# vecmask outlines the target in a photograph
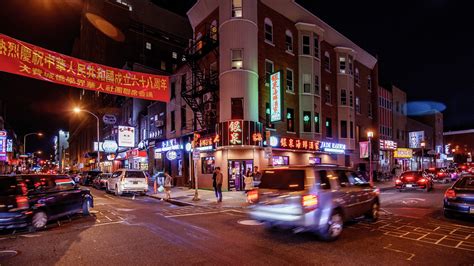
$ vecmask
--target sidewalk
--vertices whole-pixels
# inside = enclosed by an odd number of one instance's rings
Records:
[[[244,208],[250,205],[246,203],[246,194],[242,191],[236,191],[222,192],[223,196],[223,200],[221,203],[217,203],[217,199],[214,192],[215,191],[199,189],[198,192],[200,200],[198,201],[192,201],[196,190],[185,187],[173,187],[171,190],[171,198],[170,202],[174,204],[180,205],[191,206],[197,206],[210,207],[217,206],[229,208]],[[165,192],[159,192],[155,194],[153,190],[153,186],[150,186],[147,195],[154,198],[159,199],[165,199]]]

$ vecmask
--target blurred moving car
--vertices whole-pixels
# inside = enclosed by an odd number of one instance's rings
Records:
[[[0,176],[0,229],[9,229],[20,228],[29,226],[33,230],[40,229],[46,226],[47,222],[64,216],[82,212],[83,215],[89,215],[91,206],[93,208],[93,198],[89,191],[80,189],[70,177],[63,175],[18,175],[16,176]]]
[[[444,195],[444,215],[447,217],[451,217],[455,214],[462,214],[474,216],[474,175],[464,175],[454,184],[448,189],[446,191]]]
[[[107,184],[108,180],[112,175],[111,173],[102,173],[93,180],[93,187],[97,189],[105,189]]]
[[[458,170],[454,168],[448,168],[447,171],[448,172],[450,176],[452,181],[453,181],[457,180],[460,176],[460,174]]]
[[[96,170],[90,170],[92,171],[87,171],[83,173],[81,180],[81,185],[88,186],[94,185],[93,184],[93,180],[103,172]]]
[[[115,172],[112,175],[108,180],[106,188],[106,192],[114,192],[117,196],[121,195],[125,193],[139,193],[144,196],[148,190],[148,179],[144,171],[127,169],[120,169]]]
[[[259,188],[248,193],[248,200],[257,204],[250,207],[250,215],[253,219],[264,222],[269,228],[280,227],[291,227],[295,232],[308,231],[316,233],[323,239],[328,241],[337,239],[342,233],[344,221],[364,215],[372,220],[377,220],[379,216],[379,191],[373,187],[354,172],[342,167],[303,167],[277,168],[264,170]]]
[[[427,174],[431,175],[433,182],[449,183],[451,181],[451,177],[449,173],[443,168],[428,168],[426,171]]]
[[[400,192],[406,189],[421,189],[427,192],[433,189],[433,181],[432,181],[430,176],[426,175],[425,175],[420,171],[407,171],[403,173],[402,173],[399,178],[397,178],[395,182],[395,186]]]

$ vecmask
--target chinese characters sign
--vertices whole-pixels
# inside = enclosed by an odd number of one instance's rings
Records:
[[[135,147],[135,128],[133,127],[123,126],[119,126],[118,129],[118,145],[121,147]]]
[[[123,70],[93,63],[64,55],[14,39],[0,33],[0,71],[6,72],[46,81],[79,88],[123,96],[168,102],[169,100],[169,77],[165,76],[161,76]]]
[[[283,120],[282,119],[282,103],[281,82],[281,72],[276,72],[270,75],[270,122],[274,122]]]
[[[320,142],[318,141],[305,140],[293,138],[286,137],[282,137],[279,142],[275,143],[274,143],[276,147],[287,149],[301,150],[314,151],[319,151]]]
[[[0,161],[6,161],[7,159],[7,132],[5,131],[0,131]]]
[[[229,131],[229,143],[232,145],[241,145],[242,143],[242,121],[230,121],[229,124],[228,133]]]

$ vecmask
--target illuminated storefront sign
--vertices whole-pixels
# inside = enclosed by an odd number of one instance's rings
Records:
[[[282,137],[279,139],[273,135],[270,139],[270,145],[275,148],[279,148],[296,150],[309,151],[322,151],[330,153],[338,153],[340,154],[345,153],[346,146],[345,144],[328,142],[324,142],[300,139],[288,137]]]
[[[127,159],[132,158],[136,158],[140,157],[145,158],[147,157],[147,155],[146,151],[141,151],[138,149],[134,149],[126,151],[126,157]]]
[[[242,121],[232,121],[230,122],[229,123],[229,143],[232,145],[241,145],[242,143]]]
[[[7,132],[5,131],[0,131],[0,161],[6,161],[7,155]]]
[[[263,140],[262,134],[260,133],[254,133],[252,136],[252,138],[254,142],[258,142]]]
[[[135,129],[134,127],[124,126],[119,126],[118,129],[118,145],[121,147],[135,147]]]
[[[178,150],[183,149],[183,146],[179,144],[177,139],[169,139],[171,140],[167,140],[160,143],[158,148],[155,149],[155,153],[168,152],[166,151],[174,150]]]
[[[176,158],[177,160],[178,155],[176,151],[175,150],[171,150],[166,153],[166,158],[171,161],[175,160]]]
[[[7,152],[13,152],[13,140],[11,139],[7,139],[6,153]]]
[[[0,34],[0,71],[6,72],[32,78],[78,88],[128,97],[140,98],[150,100],[169,102],[169,77],[130,71],[93,63],[68,56],[58,53],[27,43],[23,42],[2,34]]]
[[[397,148],[394,152],[394,158],[412,158],[413,156],[413,151],[412,149],[404,148]]]
[[[397,147],[397,143],[393,141],[389,140],[381,140],[379,141],[380,145],[380,149],[383,150],[395,150]]]
[[[273,122],[281,121],[282,119],[282,100],[281,79],[281,72],[276,72],[270,75],[270,121]]]
[[[416,131],[414,132],[409,132],[409,148],[421,148],[421,143],[424,139],[424,131]]]
[[[219,135],[217,135],[213,136],[203,137],[199,139],[199,147],[211,146],[215,144],[213,143],[218,143],[220,139]]]
[[[345,144],[328,142],[320,142],[320,149],[323,151],[333,153],[338,153],[342,154],[345,153],[346,146]]]

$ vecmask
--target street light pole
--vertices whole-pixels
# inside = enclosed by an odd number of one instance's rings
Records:
[[[26,154],[26,137],[32,135],[36,135],[40,136],[44,135],[40,132],[32,132],[34,133],[29,133],[24,135],[23,150],[23,154]]]
[[[371,142],[373,137],[374,132],[371,131],[367,132],[367,133],[369,145],[369,173],[370,185],[373,186],[373,179],[372,162],[372,146]]]
[[[424,159],[424,149],[426,144],[425,141],[422,141],[420,144],[422,150],[421,159],[421,169],[422,173],[424,169],[423,163]]]
[[[99,171],[100,169],[100,121],[99,117],[95,114],[87,110],[78,108],[74,108],[74,112],[78,113],[81,112],[85,112],[95,117],[97,121],[97,167]]]

